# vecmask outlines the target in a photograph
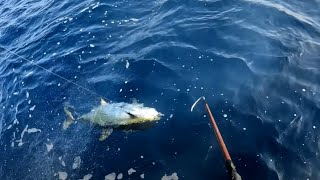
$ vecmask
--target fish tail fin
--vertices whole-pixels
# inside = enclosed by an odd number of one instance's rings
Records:
[[[63,123],[63,129],[66,130],[71,124],[75,122],[75,119],[72,114],[70,110],[69,110],[67,105],[64,106],[64,111],[67,117],[65,121]]]

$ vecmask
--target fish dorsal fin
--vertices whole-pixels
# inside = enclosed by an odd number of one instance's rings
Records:
[[[129,112],[125,112],[131,117],[129,118],[133,119],[137,118],[137,116]]]
[[[100,105],[102,105],[103,106],[108,104],[105,100],[101,98],[100,101]]]

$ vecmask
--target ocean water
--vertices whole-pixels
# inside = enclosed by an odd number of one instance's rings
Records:
[[[89,179],[104,179],[107,175],[125,179],[227,179],[224,162],[203,105],[199,104],[193,113],[189,108],[198,97],[205,96],[210,105],[235,165],[243,179],[276,180],[320,180],[320,120],[320,1],[248,0],[235,1],[231,0],[158,0],[152,1],[100,0],[71,1],[45,0],[0,0],[0,9],[0,179]],[[81,115],[99,104],[100,96],[105,97],[114,102],[131,102],[133,98],[166,114],[154,127],[138,131],[114,131],[109,138],[102,142],[98,140],[101,129],[79,121],[64,132],[61,127],[65,117],[63,109],[65,103],[73,106],[74,112]],[[68,79],[84,88],[75,85],[61,78]],[[48,73],[38,65],[56,74]]]

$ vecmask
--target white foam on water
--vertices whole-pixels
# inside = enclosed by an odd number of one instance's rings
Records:
[[[80,168],[81,162],[81,158],[82,157],[78,156],[74,158],[74,161],[72,165],[72,169],[75,169]]]
[[[160,179],[163,180],[178,180],[179,178],[177,175],[177,173],[172,173],[174,174],[167,176],[166,174]]]
[[[91,48],[96,47],[92,44],[90,44],[90,47],[93,47]]]
[[[13,123],[14,124],[19,124],[19,122],[16,118]]]
[[[105,180],[115,180],[116,178],[116,173],[112,172],[114,173],[111,173],[105,176]]]
[[[141,174],[140,177],[142,179],[144,179],[145,175],[143,174]]]
[[[130,175],[134,173],[135,171],[136,173],[136,170],[132,168],[131,167],[128,171],[128,175]]]
[[[90,180],[91,179],[93,175],[92,174],[88,174],[86,175],[81,179],[78,180]]]
[[[26,92],[26,97],[28,100],[29,96],[29,92]]]
[[[140,19],[133,18],[129,19],[134,22],[140,21],[138,20]]]
[[[274,171],[274,173],[275,171],[278,177],[278,179],[282,180],[283,179],[283,175],[284,175],[282,171],[280,170],[278,166],[276,166],[276,162],[272,160],[270,156],[268,155],[264,155],[260,154],[261,159],[262,158],[269,168],[270,169]]]
[[[51,142],[50,144],[46,144],[47,152],[50,152],[53,148],[53,144]]]
[[[62,160],[62,156],[61,156],[58,158],[62,165],[63,166],[65,167],[66,166],[64,161]]]
[[[27,132],[28,128],[28,126],[27,124],[21,134],[20,139],[15,142],[18,142],[18,146],[22,146],[24,143],[23,144],[22,140],[24,136],[25,132]]]
[[[31,76],[29,75],[33,74],[33,71],[28,72],[25,76],[26,77]]]
[[[27,129],[28,134],[29,133],[32,133],[41,132],[41,130],[36,128],[29,128],[31,129]]]
[[[33,106],[29,109],[30,111],[34,111],[34,110],[36,106],[35,104],[34,106]]]
[[[128,60],[126,60],[126,69],[128,69],[130,65],[130,64]]]
[[[24,143],[22,141],[24,136],[26,132],[28,133],[32,133],[41,132],[41,130],[36,128],[32,128],[28,129],[28,125],[27,124],[22,132],[19,140],[16,140],[17,143],[18,141],[18,146],[22,146]]]
[[[12,142],[11,143],[11,147],[14,147],[14,143],[16,138],[16,134],[15,136],[16,132],[13,132],[13,139],[11,140]]]
[[[59,180],[66,180],[68,176],[69,175],[65,172],[60,172],[59,170],[58,174],[59,178],[58,176]]]
[[[117,179],[122,179],[123,178],[123,174],[121,172],[119,175],[118,173]]]

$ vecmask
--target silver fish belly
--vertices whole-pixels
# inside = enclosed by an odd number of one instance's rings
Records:
[[[127,125],[146,122],[151,121],[155,121],[159,120],[162,115],[162,114],[158,112],[153,108],[146,107],[145,108],[143,104],[134,103],[136,104],[122,103],[114,103],[110,104],[101,104],[99,107],[95,108],[90,112],[80,117],[80,119],[86,120],[94,124],[95,124],[106,127],[107,126],[116,126]]]

